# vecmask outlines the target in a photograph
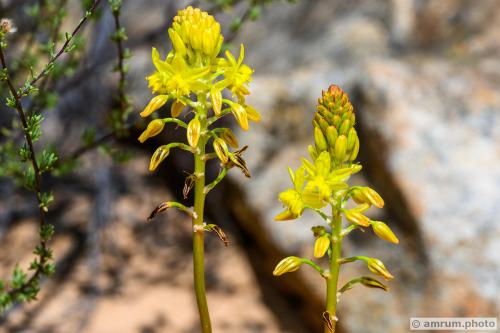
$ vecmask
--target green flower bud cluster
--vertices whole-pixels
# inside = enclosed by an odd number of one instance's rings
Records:
[[[359,150],[359,139],[356,131],[354,127],[355,123],[355,115],[353,111],[353,107],[349,100],[348,96],[342,89],[333,84],[328,90],[323,92],[322,97],[318,99],[317,111],[315,113],[313,122],[314,130],[315,147],[309,147],[312,156],[317,156],[324,151],[328,151],[335,165],[341,165],[344,163],[352,163],[357,157]]]

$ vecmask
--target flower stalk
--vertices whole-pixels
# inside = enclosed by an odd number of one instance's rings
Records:
[[[158,111],[171,100],[170,117],[153,119],[139,137],[141,143],[164,132],[167,123],[175,123],[180,128],[186,131],[186,143],[176,142],[160,146],[152,156],[149,169],[153,172],[169,154],[172,148],[179,148],[190,152],[195,160],[192,174],[187,177],[183,194],[185,199],[194,187],[194,206],[192,212],[188,212],[192,219],[193,241],[193,272],[194,288],[202,332],[207,333],[212,332],[205,285],[204,250],[205,231],[214,231],[227,247],[228,242],[227,237],[221,228],[213,224],[206,224],[204,220],[204,209],[206,196],[215,186],[221,182],[231,168],[238,167],[246,177],[251,177],[242,156],[247,146],[238,149],[238,141],[229,128],[210,127],[224,116],[232,113],[242,130],[248,130],[250,121],[259,121],[259,113],[245,103],[246,96],[250,94],[248,87],[253,70],[243,63],[244,55],[244,46],[240,46],[240,54],[237,60],[228,50],[223,58],[219,56],[223,40],[219,23],[209,14],[198,9],[188,7],[178,13],[168,31],[173,50],[162,60],[158,51],[153,48],[152,58],[156,71],[147,78],[150,87],[156,95],[139,115],[147,117]],[[220,165],[220,172],[216,178],[207,182],[206,171],[206,163],[217,160]],[[186,213],[187,207],[179,203],[167,202],[158,206],[149,217],[152,218],[169,208],[178,208]],[[194,114],[188,122],[177,118],[184,117]],[[222,98],[222,91],[227,91],[228,98]],[[207,151],[207,147],[213,147],[213,151]],[[237,150],[231,152],[228,146]]]

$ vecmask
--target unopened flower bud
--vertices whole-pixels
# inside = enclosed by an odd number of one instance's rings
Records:
[[[212,104],[212,107],[216,116],[220,116],[222,107],[222,92],[213,85],[211,88],[210,95],[211,100]]]
[[[357,158],[359,151],[360,146],[359,139],[356,135],[354,147],[350,153],[349,157],[349,161],[353,161]]]
[[[314,245],[314,257],[319,258],[323,257],[329,248],[330,246],[330,238],[328,235],[324,235],[317,238]]]
[[[164,122],[160,119],[155,119],[149,123],[145,131],[143,131],[143,132],[138,139],[141,143],[144,143],[147,139],[155,136],[159,134],[163,130],[164,126]]]
[[[340,127],[339,132],[340,135],[347,135],[350,128],[350,120],[346,119],[347,120],[343,120]]]
[[[380,195],[374,190],[368,187],[363,187],[362,189],[363,193],[367,198],[371,204],[378,208],[382,208],[384,205],[385,204],[384,201]]]
[[[352,151],[355,145],[357,134],[356,130],[355,130],[352,126],[347,135],[347,149],[348,151]]]
[[[298,257],[294,256],[290,256],[290,257],[285,258],[279,262],[273,272],[274,277],[275,276],[279,276],[284,274],[287,273],[295,271],[299,269],[302,263],[302,260]]]
[[[185,107],[186,105],[185,103],[180,100],[176,100],[173,104],[172,102],[171,111],[171,115],[173,118],[177,118],[181,113]]]
[[[167,103],[168,99],[168,95],[158,95],[151,99],[147,106],[146,107],[140,114],[141,117],[146,117],[153,113],[153,112],[157,110]]]
[[[320,128],[315,127],[314,130],[314,138],[316,147],[318,151],[323,152],[321,151],[326,151],[328,147],[327,144],[326,140]]]
[[[338,136],[338,134],[337,129],[333,126],[328,126],[326,132],[326,136],[328,143],[331,147],[334,147],[335,145],[336,140]]]
[[[367,227],[371,224],[369,218],[364,215],[359,211],[354,209],[350,209],[352,210],[344,210],[344,214],[347,220],[350,222],[360,226]]]
[[[214,140],[213,145],[214,150],[217,156],[222,163],[225,164],[228,162],[229,158],[229,152],[226,144],[224,140],[218,138]]]
[[[194,118],[189,122],[187,130],[187,138],[189,145],[194,149],[197,145],[200,137],[201,127],[200,120],[199,122],[198,118]]]
[[[361,204],[369,204],[374,206],[378,208],[382,208],[385,203],[381,196],[374,190],[368,187],[355,187],[351,190],[350,194],[352,198],[356,203]]]
[[[379,221],[373,221],[371,225],[375,234],[380,238],[387,241],[396,244],[400,243],[399,242],[399,240],[389,227],[388,225],[383,222]]]
[[[384,278],[386,280],[391,280],[394,276],[389,272],[385,266],[382,261],[376,258],[368,258],[367,263],[369,270],[373,273]]]
[[[169,153],[169,149],[168,146],[164,145],[157,148],[157,149],[152,156],[150,163],[149,168],[150,171],[154,171],[163,160],[167,157]]]
[[[341,135],[336,139],[334,151],[335,153],[335,157],[339,162],[343,162],[346,156],[346,144],[347,140],[345,135]]]
[[[247,112],[246,111],[243,106],[237,103],[232,103],[231,106],[231,110],[241,128],[245,131],[249,129]]]

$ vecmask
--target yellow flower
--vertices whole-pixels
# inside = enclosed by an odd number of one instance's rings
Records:
[[[176,98],[188,95],[192,92],[201,91],[207,89],[207,84],[204,78],[210,71],[210,67],[193,68],[187,64],[184,58],[180,56],[167,57],[165,61],[160,60],[160,56],[156,48],[153,48],[152,53],[152,60],[157,70],[156,72],[147,78],[149,85],[155,93],[170,95]]]
[[[306,207],[318,208],[322,208],[324,204],[317,192],[311,192],[304,188],[306,178],[305,169],[303,166],[298,168],[294,175],[292,171],[289,167],[290,177],[295,188],[287,190],[279,194],[279,200],[286,206],[286,210],[275,217],[275,220],[281,221],[298,218],[303,212]]]
[[[243,64],[244,56],[244,47],[242,43],[240,46],[240,53],[237,61],[230,51],[225,52],[227,59],[220,58],[218,65],[218,69],[222,71],[224,76],[223,80],[217,83],[217,86],[227,88],[242,101],[244,101],[245,95],[249,95],[248,85],[252,78],[251,77],[253,70],[247,65]]]
[[[328,200],[333,192],[331,191],[347,188],[347,184],[343,182],[349,175],[349,169],[345,168],[346,172],[339,173],[340,170],[331,170],[331,160],[328,152],[323,151],[314,162],[314,165],[306,159],[303,159],[303,164],[309,175],[308,177],[309,181],[306,188],[309,192],[317,192],[320,197],[324,200]]]

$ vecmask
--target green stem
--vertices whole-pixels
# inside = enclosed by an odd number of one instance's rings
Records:
[[[193,253],[194,275],[194,285],[202,331],[204,333],[210,333],[212,332],[205,288],[204,259],[204,228],[203,230],[205,194],[204,192],[205,184],[205,166],[206,162],[204,158],[207,139],[206,135],[201,135],[196,149],[194,153],[194,159],[195,163],[194,174],[196,178],[195,183],[194,208],[195,216],[193,220]],[[200,121],[201,129],[201,133],[206,133],[207,125],[207,110],[200,107],[198,116]],[[206,103],[200,103],[203,105]]]
[[[342,219],[338,207],[332,205],[332,212],[331,237],[332,235],[331,251],[329,261],[330,273],[327,279],[327,289],[326,310],[334,319],[332,322],[333,329],[335,332],[337,304],[337,289],[340,265],[338,261],[341,257],[341,250],[342,240],[340,234],[342,230]],[[326,333],[332,333],[326,324],[324,331]]]

